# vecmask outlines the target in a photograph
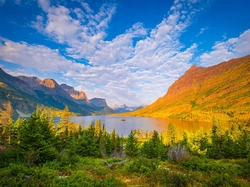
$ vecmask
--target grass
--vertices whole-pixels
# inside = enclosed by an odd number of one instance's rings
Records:
[[[154,159],[148,159],[142,157],[131,159],[124,164],[118,165],[113,164],[125,159],[118,158],[102,159],[84,157],[80,157],[76,165],[65,165],[62,167],[60,162],[56,161],[46,163],[42,165],[30,167],[21,163],[11,164],[6,167],[0,168],[0,186],[98,186],[102,187],[109,186],[109,187],[116,186],[168,186],[250,186],[250,163],[245,160],[216,160],[196,157],[192,157],[180,163],[169,163],[166,161],[161,161]],[[107,167],[112,164],[112,167]]]

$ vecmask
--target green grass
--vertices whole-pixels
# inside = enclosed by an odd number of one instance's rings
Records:
[[[120,158],[101,159],[84,157],[80,157],[76,165],[65,165],[62,167],[61,163],[58,161],[49,162],[39,166],[30,167],[22,163],[11,164],[6,167],[0,168],[0,186],[83,186],[93,186],[102,187],[131,186],[135,185],[148,187],[146,186],[250,186],[250,163],[243,159],[239,160],[217,160],[195,157],[193,157],[180,163],[169,163],[166,161],[160,161],[156,159],[149,159],[141,157],[129,160],[125,164],[117,165],[113,164],[125,160]]]

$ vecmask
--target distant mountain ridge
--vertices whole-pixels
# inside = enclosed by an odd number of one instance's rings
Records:
[[[49,78],[42,80],[40,78],[36,77],[19,76],[17,77],[12,76],[6,73],[0,68],[0,108],[3,108],[3,104],[7,102],[7,101],[11,101],[14,109],[24,113],[29,113],[34,111],[37,105],[43,105],[60,109],[62,109],[67,105],[71,111],[84,115],[105,114],[115,112],[107,106],[105,99],[95,98],[95,102],[93,103],[87,97],[86,93],[77,91],[72,87],[65,84],[60,85],[54,80]],[[99,106],[97,102],[106,104],[104,108],[103,104]]]
[[[128,106],[125,104],[121,105],[115,105],[110,107],[117,113],[130,112],[131,112],[139,109],[145,107],[144,105],[140,106],[134,106],[130,107],[132,106]]]
[[[234,119],[247,120],[250,118],[250,55],[244,57],[230,60],[210,67],[205,68],[193,66],[181,77],[170,86],[166,94],[162,97],[158,99],[152,104],[140,110],[131,113],[123,114],[126,115],[139,116],[162,117],[166,118],[170,117],[175,118],[180,118],[185,120],[210,121],[213,116],[223,120],[230,120]]]

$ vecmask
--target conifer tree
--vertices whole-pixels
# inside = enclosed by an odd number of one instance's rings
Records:
[[[88,156],[97,157],[101,157],[100,147],[99,143],[99,139],[96,135],[95,137],[95,127],[94,122],[91,122],[91,123],[88,128],[88,129],[85,130],[78,140],[77,145],[76,144],[77,148],[76,154],[77,153],[82,156]]]
[[[176,141],[176,127],[173,123],[169,123],[168,125],[167,132],[168,145],[173,145]]]
[[[137,138],[136,139],[135,134],[132,130],[131,132],[128,136],[128,138],[125,145],[125,154],[129,157],[135,157],[139,155],[139,144]]]
[[[111,141],[111,149],[112,153],[116,154],[117,149],[116,134],[115,129],[113,129],[110,135]]]
[[[24,119],[18,118],[14,124],[13,125],[11,131],[11,143],[10,141],[11,146],[16,147],[18,146],[19,139],[20,133],[20,128],[25,124],[26,120]]]
[[[54,139],[53,134],[50,128],[49,127],[49,121],[40,118],[40,114],[38,110],[36,112],[32,114],[29,120],[24,124],[20,130],[20,147],[26,158],[28,164],[36,164],[43,163],[47,160],[53,160],[55,157],[55,153],[52,148],[54,145]]]
[[[0,120],[0,146],[5,144],[3,143],[5,142],[4,139],[4,126],[2,122]]]
[[[117,132],[116,137],[116,151],[118,155],[121,155],[122,151],[122,143],[121,139],[118,134]]]
[[[167,149],[165,145],[162,142],[159,137],[159,135],[157,131],[154,131],[152,136],[150,140],[144,143],[142,147],[142,152],[145,157],[150,158],[156,158],[164,160],[168,159],[167,158]]]
[[[112,154],[113,152],[112,142],[109,134],[107,134],[106,137],[106,154],[109,158]]]
[[[103,125],[102,128],[100,135],[99,140],[100,151],[103,156],[106,156],[107,151],[106,150],[107,135],[107,133],[105,125]]]
[[[209,148],[207,154],[208,152],[209,157],[213,158],[218,159],[223,157],[223,151],[222,146],[225,139],[225,136],[223,130],[220,125],[217,119],[214,118],[213,120],[213,124],[212,128],[211,137],[212,142],[210,147]]]

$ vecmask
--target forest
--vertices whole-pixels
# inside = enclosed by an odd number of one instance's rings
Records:
[[[165,132],[159,133],[155,131],[150,132],[139,129],[132,130],[128,137],[122,137],[114,131],[108,132],[100,120],[94,121],[86,128],[69,120],[71,115],[67,106],[61,113],[61,121],[55,124],[53,116],[49,116],[47,110],[39,108],[28,118],[13,120],[13,110],[9,102],[5,110],[1,112],[0,123],[0,186],[101,186],[200,186],[250,186],[250,121],[237,124],[232,124],[227,129],[222,127],[219,120],[213,118],[213,125],[209,133],[200,129],[193,133],[185,131],[181,137],[177,136],[175,125],[169,123]]]

